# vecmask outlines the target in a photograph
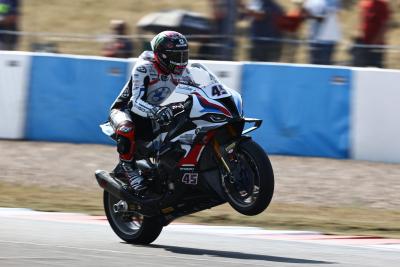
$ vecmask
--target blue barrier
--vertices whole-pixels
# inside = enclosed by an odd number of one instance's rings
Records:
[[[106,60],[98,58],[85,58],[41,55],[32,57],[30,83],[27,113],[26,138],[32,140],[39,140],[84,143],[110,143],[109,138],[101,133],[99,125],[107,119],[109,107],[127,80],[128,60]]]
[[[264,118],[264,124],[260,130],[254,132],[255,139],[272,154],[280,154],[344,158],[348,157],[349,143],[349,101],[352,75],[350,69],[340,68],[317,67],[271,64],[244,64],[242,71],[242,91],[246,116]],[[61,56],[37,55],[32,58],[27,114],[26,138],[32,140],[56,141],[82,143],[112,143],[109,139],[101,133],[98,125],[107,119],[109,107],[126,81],[129,64],[128,60],[108,60],[97,58],[85,58]]]
[[[273,64],[244,64],[242,75],[242,92],[244,100],[244,109],[246,116],[265,119],[261,129],[253,133],[254,138],[271,154],[277,154],[345,158],[349,157],[349,125],[351,76],[351,70],[343,68],[313,67]]]

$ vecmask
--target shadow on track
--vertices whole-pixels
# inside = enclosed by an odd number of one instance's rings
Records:
[[[255,260],[286,263],[309,264],[334,264],[334,262],[319,261],[313,260],[301,259],[295,258],[281,257],[264,255],[252,254],[239,252],[225,251],[213,250],[190,248],[180,247],[176,246],[154,245],[149,245],[149,247],[165,249],[167,251],[178,254],[192,255],[196,256],[201,255],[206,255],[227,258],[236,259],[251,260]]]

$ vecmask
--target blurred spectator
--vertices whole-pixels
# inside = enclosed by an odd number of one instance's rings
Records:
[[[294,6],[294,8],[290,9],[286,14],[282,16],[279,22],[279,24],[280,28],[288,32],[294,33],[298,32],[299,29],[301,25],[305,18],[304,16],[303,9],[304,0],[291,0]]]
[[[305,0],[304,5],[304,10],[305,14],[309,20],[310,61],[310,63],[314,64],[331,65],[336,43],[341,39],[341,30],[338,23],[337,14],[340,9],[340,0]]]
[[[388,20],[389,22],[390,11],[388,2],[384,0],[363,0],[359,2],[359,6],[361,14],[360,34],[355,41],[355,45],[352,50],[353,58],[353,65],[362,67],[367,66],[371,66],[383,68],[384,48],[374,47],[374,45],[385,45],[385,34],[387,30]]]
[[[211,7],[212,11],[212,16],[213,30],[210,35],[224,36],[220,38],[210,38],[204,39],[204,43],[199,50],[199,54],[207,55],[212,59],[229,60],[233,60],[235,43],[234,41],[235,29],[236,22],[238,14],[237,10],[243,5],[241,0],[210,0]]]
[[[0,31],[14,31],[18,31],[19,15],[19,0],[0,0]],[[0,50],[15,50],[17,45],[18,35],[14,34],[2,33],[0,32]]]
[[[133,45],[131,40],[126,37],[127,33],[127,27],[125,22],[121,20],[112,20],[110,23],[112,33],[113,37],[112,36],[113,40],[106,44],[103,50],[102,55],[108,57],[124,58],[128,58],[133,56]]]
[[[226,0],[209,0],[211,6],[212,14],[211,20],[212,26],[212,30],[210,33],[211,37],[201,37],[199,41],[200,41],[200,45],[197,51],[196,59],[211,60],[220,60],[224,58],[222,53],[224,45],[225,40],[219,35],[225,35],[224,31],[227,15],[229,12]]]
[[[229,0],[210,0],[211,8],[212,6],[212,11],[214,27],[214,32],[218,34],[224,34],[225,27],[225,23],[227,16],[229,12],[229,8],[228,4]]]
[[[283,8],[273,0],[251,0],[248,5],[247,14],[251,19],[251,27],[250,31],[251,45],[250,56],[251,60],[256,61],[278,62],[280,60],[282,49],[282,31],[279,25],[280,20],[284,14]]]
[[[281,19],[279,23],[280,28],[285,32],[285,38],[289,40],[284,43],[283,56],[285,62],[296,62],[296,52],[300,46],[299,39],[299,33],[301,26],[303,23],[305,18],[303,10],[303,6],[304,0],[291,0],[293,6],[289,10]]]

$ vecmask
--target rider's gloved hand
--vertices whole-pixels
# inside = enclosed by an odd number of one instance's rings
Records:
[[[155,120],[161,125],[168,125],[173,120],[174,116],[173,110],[170,107],[166,106],[165,107],[161,107],[155,114]]]

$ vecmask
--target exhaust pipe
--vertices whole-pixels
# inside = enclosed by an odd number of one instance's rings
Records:
[[[100,187],[118,199],[126,201],[129,203],[134,203],[148,206],[150,209],[150,204],[154,209],[156,205],[157,207],[158,201],[162,198],[152,199],[146,199],[138,197],[134,195],[128,191],[119,183],[112,177],[111,177],[107,171],[101,170],[96,170],[95,175],[96,179]]]
[[[140,198],[135,196],[128,191],[119,183],[113,178],[109,175],[109,173],[103,170],[96,170],[95,175],[96,179],[100,187],[101,187],[106,191],[118,199],[119,199],[132,203],[145,204],[143,200]]]

